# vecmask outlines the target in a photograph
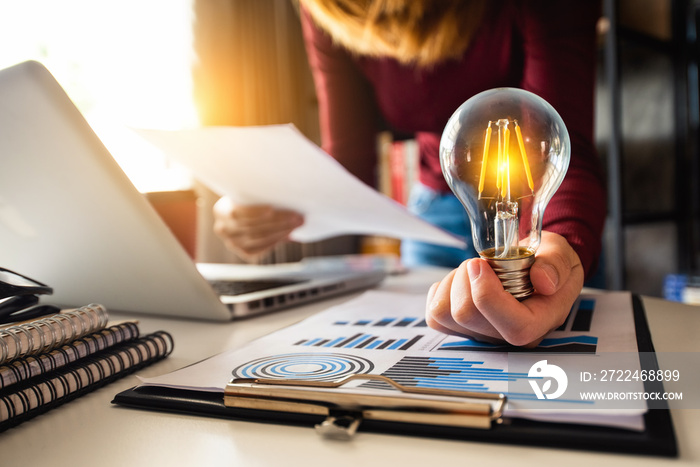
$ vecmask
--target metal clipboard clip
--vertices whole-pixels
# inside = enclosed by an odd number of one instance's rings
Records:
[[[507,399],[504,394],[483,393],[404,386],[383,375],[363,374],[353,374],[334,381],[318,381],[294,379],[270,379],[240,378],[234,379],[225,387],[224,404],[229,407],[319,415],[327,417],[324,421],[316,426],[316,432],[325,437],[339,439],[351,439],[362,420],[377,420],[403,423],[490,429],[493,423],[500,423]],[[369,380],[385,382],[401,392],[349,390],[330,391],[354,380]]]

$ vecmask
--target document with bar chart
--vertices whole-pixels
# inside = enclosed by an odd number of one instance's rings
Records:
[[[621,411],[596,412],[596,402],[579,401],[563,396],[556,401],[561,410],[555,413],[544,402],[552,402],[531,389],[532,371],[537,367],[528,362],[525,367],[517,363],[520,357],[536,354],[540,366],[561,366],[568,374],[569,385],[573,386],[581,359],[594,359],[606,352],[637,354],[637,344],[630,293],[610,293],[581,296],[574,304],[565,322],[545,338],[536,349],[525,349],[504,345],[489,344],[458,336],[450,336],[429,328],[425,320],[425,295],[378,291],[368,291],[362,295],[246,345],[170,374],[142,380],[145,385],[220,392],[231,378],[297,379],[332,382],[350,374],[382,374],[405,386],[507,394],[508,400],[506,415],[538,419],[602,424],[633,429],[643,429],[642,415],[647,408],[643,404]],[[359,381],[335,390],[356,391],[385,391],[393,389],[380,381]],[[541,386],[546,393],[551,382]],[[537,411],[538,406],[550,409]]]

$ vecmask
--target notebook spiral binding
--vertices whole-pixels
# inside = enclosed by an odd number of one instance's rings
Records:
[[[21,357],[43,353],[105,327],[108,319],[108,314],[104,306],[97,304],[92,304],[67,312],[58,314],[45,318],[0,329],[0,363],[14,360]]]
[[[146,366],[166,357],[172,352],[174,345],[171,335],[164,331],[158,331],[135,340],[111,347],[82,359],[56,371],[25,381],[10,393],[7,389],[0,391],[0,431],[7,429],[55,407],[101,387]]]
[[[75,340],[69,343],[45,353],[16,360],[0,367],[0,390],[33,377],[53,371],[68,364],[104,349],[139,337],[139,329],[137,324],[133,322],[124,322],[109,327]]]

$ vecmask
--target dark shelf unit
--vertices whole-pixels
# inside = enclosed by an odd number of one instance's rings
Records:
[[[671,33],[669,38],[661,39],[622,26],[619,17],[619,0],[603,0],[603,13],[610,23],[604,46],[604,77],[609,94],[605,110],[610,121],[610,134],[606,145],[608,181],[608,233],[606,237],[606,263],[608,287],[612,289],[626,289],[626,249],[625,230],[631,226],[666,222],[674,224],[676,231],[676,273],[698,274],[700,249],[700,204],[699,109],[698,64],[699,50],[697,37],[700,20],[700,0],[670,0]],[[626,43],[668,57],[672,64],[673,86],[673,201],[671,206],[661,210],[630,209],[625,198],[625,171],[631,169],[625,166],[622,93],[621,84],[621,65]]]

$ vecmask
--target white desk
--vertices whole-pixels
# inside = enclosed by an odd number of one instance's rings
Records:
[[[195,465],[267,466],[312,465],[355,466],[391,465],[395,466],[506,465],[617,466],[700,465],[700,410],[673,410],[672,414],[681,455],[680,460],[525,447],[519,446],[396,436],[359,432],[351,443],[321,439],[311,428],[268,424],[136,410],[113,406],[110,402],[115,394],[139,383],[133,374],[0,434],[0,466],[166,466]],[[352,295],[241,322],[218,323],[139,317],[143,334],[162,329],[172,333],[176,348],[168,359],[141,370],[140,375],[151,376],[172,371],[291,324],[316,312],[349,299]],[[700,308],[646,298],[645,304],[656,350],[660,352],[700,352]],[[390,277],[381,287],[388,290],[427,290],[430,284],[444,275],[445,270],[427,269],[401,277]]]

